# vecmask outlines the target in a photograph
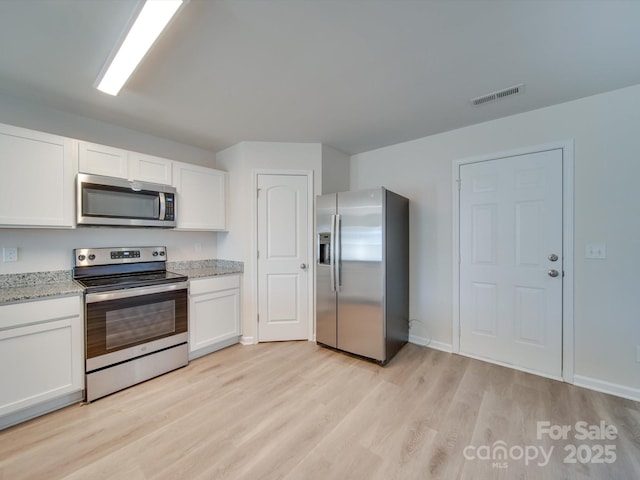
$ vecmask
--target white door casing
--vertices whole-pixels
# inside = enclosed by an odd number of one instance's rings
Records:
[[[258,266],[257,270],[258,292],[258,341],[306,340],[309,336],[309,314],[310,300],[309,289],[312,273],[310,263],[309,244],[310,240],[309,229],[311,220],[309,212],[309,175],[269,174],[258,174],[257,179],[258,196],[257,220]]]
[[[461,191],[456,191],[455,205],[457,215],[454,236],[457,248],[454,269],[454,345],[453,351],[551,377],[572,380],[573,359],[572,254],[572,229],[562,223],[572,220],[572,203],[563,190],[571,188],[572,159],[570,145],[562,144],[546,148],[532,149],[459,162],[454,167]],[[558,277],[549,276],[549,270],[558,270]],[[569,274],[568,282],[563,282],[563,270]]]

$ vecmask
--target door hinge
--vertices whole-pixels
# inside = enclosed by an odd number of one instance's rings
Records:
[[[462,190],[461,189],[461,178],[460,178],[456,179],[456,180],[458,191]]]
[[[262,189],[258,188],[257,189],[257,198],[259,198],[260,190]]]
[[[257,315],[257,322],[259,323],[260,318],[258,313]]]
[[[260,255],[259,254],[259,249],[257,252],[257,256],[258,260]]]

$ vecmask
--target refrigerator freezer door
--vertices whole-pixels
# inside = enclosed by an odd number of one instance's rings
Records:
[[[337,348],[352,353],[385,362],[384,290],[383,245],[383,189],[379,189],[342,193],[338,193],[338,211],[339,217],[337,239],[340,243],[341,257],[337,259],[339,268]]]
[[[337,346],[336,327],[337,315],[336,292],[332,290],[332,278],[334,274],[334,238],[332,237],[333,227],[336,211],[336,194],[321,195],[316,198],[316,282],[316,341],[335,348]]]

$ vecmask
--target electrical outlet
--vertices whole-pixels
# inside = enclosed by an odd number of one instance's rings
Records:
[[[202,246],[200,242],[196,242],[194,245],[194,249],[195,253],[201,253],[202,249]]]
[[[18,259],[18,248],[16,247],[4,247],[3,250],[3,262],[16,262]]]
[[[585,250],[585,258],[592,259],[606,259],[607,255],[606,248],[606,244],[596,243],[591,243],[586,245]]]

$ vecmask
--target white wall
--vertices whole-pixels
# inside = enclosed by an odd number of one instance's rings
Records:
[[[322,165],[321,144],[312,143],[243,142],[216,154],[216,158],[219,168],[229,172],[229,232],[218,234],[218,257],[230,260],[244,261],[243,292],[243,304],[242,308],[244,341],[251,342],[256,340],[256,317],[257,313],[255,280],[257,263],[256,256],[257,251],[255,234],[256,212],[256,195],[254,181],[254,173],[258,170],[290,170],[314,172],[314,195],[321,191]]]
[[[349,156],[339,151],[332,147],[326,145],[322,145],[322,194],[333,193],[349,190],[350,184],[350,169]]]
[[[86,247],[167,245],[169,261],[216,258],[216,233],[206,232],[178,232],[153,229],[123,229],[83,228],[72,230],[23,229],[0,229],[0,247],[19,247],[19,262],[0,263],[0,274],[55,270],[64,270],[72,268],[72,249]],[[0,94],[0,123],[3,123],[103,144],[200,165],[215,167],[214,153],[133,130],[102,122],[34,103],[28,100],[15,98]],[[202,249],[196,252],[196,244]]]
[[[127,246],[167,246],[168,261],[175,261],[218,258],[215,240],[216,232],[179,232],[161,229],[97,228],[80,228],[71,230],[25,229],[0,229],[0,247],[19,247],[19,262],[0,263],[0,274],[34,272],[54,270],[69,270],[73,267],[72,250],[76,248]],[[201,251],[196,252],[196,244],[200,245]]]
[[[125,149],[185,162],[215,168],[215,154],[210,151],[179,143],[138,131],[103,122],[46,106],[26,99],[11,97],[0,93],[0,123],[12,125]]]
[[[640,85],[631,87],[396,145],[356,155],[351,158],[351,187],[355,189],[383,185],[411,198],[411,316],[421,323],[414,322],[411,334],[447,345],[452,344],[452,163],[459,159],[570,139],[575,140],[575,374],[595,383],[609,382],[629,389],[640,396],[640,363],[636,363],[636,349],[640,342],[640,291],[638,282],[640,267],[640,201],[636,190],[640,173]],[[607,260],[584,259],[585,245],[592,242],[606,243]]]

